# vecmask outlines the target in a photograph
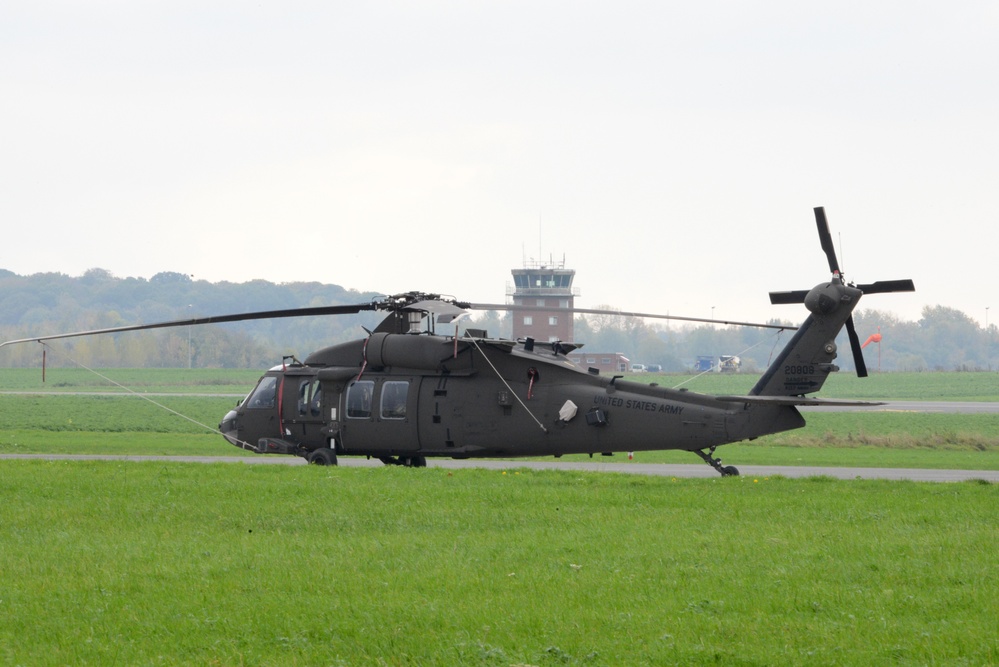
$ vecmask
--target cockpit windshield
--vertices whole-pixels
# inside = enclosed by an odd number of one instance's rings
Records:
[[[245,402],[246,407],[253,409],[266,408],[275,408],[277,383],[278,378],[273,376],[264,376]]]

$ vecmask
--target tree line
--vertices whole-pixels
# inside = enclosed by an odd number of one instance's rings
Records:
[[[198,281],[182,273],[164,272],[149,278],[119,278],[104,269],[92,269],[77,278],[54,272],[22,276],[0,268],[0,336],[3,340],[140,323],[187,319],[217,314],[368,302],[380,295],[317,282],[273,283],[262,280],[239,283]],[[320,347],[358,338],[376,326],[383,314],[363,313],[356,315],[282,319],[166,329],[52,341],[45,362],[54,365],[80,364],[95,367],[174,367],[269,368],[288,354],[302,358]],[[633,317],[576,316],[574,339],[596,353],[620,352],[636,363],[661,366],[665,371],[689,371],[699,356],[739,355],[747,373],[764,369],[792,332],[713,325],[675,325]],[[880,333],[880,342],[871,341],[864,351],[868,369],[886,371],[962,371],[999,370],[999,332],[994,324],[985,329],[962,311],[939,305],[925,307],[918,321],[905,321],[886,311],[860,310],[853,315],[861,341]],[[0,366],[38,366],[42,359],[38,344],[0,347]],[[509,312],[473,313],[471,325],[497,337],[510,337],[512,328]],[[840,352],[836,363],[846,371],[854,367],[845,331],[837,342]],[[798,325],[796,321],[770,321],[774,324]]]
[[[993,324],[987,330],[961,311],[943,306],[926,306],[917,321],[902,320],[890,312],[875,310],[860,310],[854,313],[855,326],[862,344],[870,339],[863,351],[866,365],[870,371],[966,371],[999,370],[999,332]],[[768,366],[781,348],[786,344],[793,332],[711,325],[672,327],[624,319],[618,323],[612,323],[596,331],[590,329],[588,323],[577,319],[576,337],[587,336],[588,348],[601,351],[629,351],[632,362],[659,365],[670,371],[689,370],[698,356],[738,355],[746,372],[761,371]],[[848,338],[845,329],[836,341],[839,350],[836,363],[842,370],[856,370]],[[771,320],[768,324],[786,324],[797,326],[801,321]]]

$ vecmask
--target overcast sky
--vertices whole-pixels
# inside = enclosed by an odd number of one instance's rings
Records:
[[[76,275],[96,266],[123,278],[173,270],[211,281],[317,281],[384,293],[423,290],[481,302],[503,302],[511,271],[528,260],[554,259],[576,270],[577,305],[760,321],[773,317],[804,318],[802,306],[770,306],[767,291],[808,288],[829,277],[811,208],[825,206],[847,278],[861,282],[912,277],[918,292],[870,296],[861,305],[917,320],[924,305],[956,307],[981,322],[999,323],[996,270],[999,233],[999,6],[994,2],[488,2],[92,2],[6,2],[0,12],[0,201],[0,267],[22,274],[53,271]]]

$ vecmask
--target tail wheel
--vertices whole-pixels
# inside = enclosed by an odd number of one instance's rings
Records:
[[[309,453],[307,460],[309,464],[329,466],[337,466],[337,458],[335,452],[329,448],[320,448]]]

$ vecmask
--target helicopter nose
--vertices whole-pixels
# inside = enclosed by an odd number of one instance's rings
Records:
[[[241,447],[238,435],[238,430],[236,425],[238,413],[234,408],[227,413],[219,425],[219,430],[225,439],[231,444],[235,446]]]

